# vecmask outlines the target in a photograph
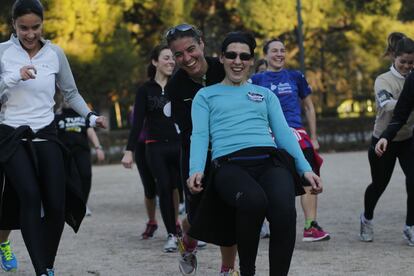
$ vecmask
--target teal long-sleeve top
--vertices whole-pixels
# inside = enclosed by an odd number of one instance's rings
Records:
[[[283,114],[281,106],[276,95],[266,88],[248,83],[238,86],[228,86],[220,83],[200,89],[193,100],[191,116],[193,128],[191,137],[190,158],[190,176],[197,172],[204,171],[209,142],[211,142],[213,159],[250,147],[267,147],[271,146],[284,149],[294,158],[297,171],[301,176],[305,172],[312,172],[311,168],[304,156],[294,135],[288,125]],[[274,135],[274,141],[269,131],[269,127]]]

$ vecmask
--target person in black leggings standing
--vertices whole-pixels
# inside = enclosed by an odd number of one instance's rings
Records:
[[[414,143],[413,136],[414,116],[412,113],[414,106],[414,73],[410,71],[414,68],[414,41],[397,33],[393,33],[392,36],[399,35],[400,39],[394,45],[390,45],[392,50],[391,55],[393,62],[390,71],[379,76],[376,81],[376,92],[377,104],[379,105],[373,140],[369,153],[371,171],[373,182],[368,187],[365,194],[365,208],[364,212],[361,216],[361,227],[360,236],[362,241],[373,241],[373,223],[374,209],[380,197],[390,181],[397,157],[406,177],[407,205],[406,221],[403,231],[404,237],[410,246],[414,246],[414,177],[413,173],[414,155]]]
[[[138,136],[142,130],[145,120],[148,127],[148,136],[146,140],[146,156],[152,175],[156,178],[157,190],[160,201],[160,207],[161,213],[168,235],[167,240],[164,246],[164,252],[173,252],[177,250],[176,238],[177,232],[177,219],[178,211],[175,206],[174,201],[178,204],[178,200],[173,200],[176,195],[178,199],[177,185],[180,180],[179,169],[179,147],[180,143],[177,130],[171,118],[171,105],[167,96],[164,92],[164,88],[168,80],[174,69],[175,63],[172,56],[171,50],[166,46],[155,47],[151,55],[151,63],[148,69],[148,75],[151,79],[145,83],[138,89],[134,106],[134,123],[129,135],[128,144],[122,160],[123,167],[131,168],[133,160],[132,153],[135,149],[138,140]]]
[[[18,262],[16,257],[12,250],[11,245],[9,238],[11,231],[10,229],[1,229],[0,232],[0,248],[1,266],[4,271],[16,271],[18,267]],[[1,167],[0,168],[0,183],[4,182],[4,173]],[[3,187],[0,187],[0,190],[3,190]],[[1,102],[0,104],[0,111],[1,109]]]
[[[42,38],[43,18],[43,8],[39,0],[16,0],[12,8],[12,20],[14,32],[8,41],[0,44],[0,101],[1,105],[0,116],[0,164],[6,175],[6,186],[0,203],[5,203],[15,194],[16,198],[13,202],[19,205],[8,209],[3,205],[2,221],[8,213],[14,211],[26,246],[30,256],[36,275],[54,276],[54,264],[65,220],[77,231],[85,212],[85,206],[79,194],[70,202],[67,198],[76,195],[67,189],[77,187],[67,175],[67,165],[63,147],[57,137],[53,111],[55,87],[58,86],[70,106],[90,122],[91,126],[106,127],[106,119],[91,111],[78,91],[65,54],[59,47]],[[77,208],[77,213],[68,213],[68,207]]]
[[[192,106],[192,126],[190,157],[190,175],[187,184],[191,192],[196,194],[203,190],[204,169],[210,142],[213,168],[209,177],[211,182],[207,187],[190,233],[193,237],[220,245],[237,244],[241,276],[255,275],[255,264],[260,236],[260,230],[265,217],[269,220],[271,233],[269,250],[270,270],[269,276],[287,275],[295,243],[296,229],[295,186],[304,193],[299,174],[311,184],[313,193],[322,192],[321,179],[312,171],[284,117],[280,103],[274,93],[266,88],[247,83],[248,77],[253,61],[256,42],[250,34],[242,32],[232,32],[227,35],[222,44],[220,60],[223,65],[226,74],[221,83],[202,88],[195,96]],[[225,225],[215,226],[214,221],[225,221]],[[274,141],[269,132],[269,126],[274,134]],[[221,207],[217,213],[217,204]]]
[[[142,239],[149,239],[153,237],[155,232],[158,228],[158,226],[155,215],[156,213],[156,185],[155,180],[152,174],[147,161],[145,147],[146,149],[145,141],[148,136],[148,130],[144,122],[144,125],[139,136],[138,141],[136,145],[134,154],[137,167],[144,190],[144,198],[146,210],[148,218],[144,232],[140,235]],[[131,120],[131,125],[134,126],[133,120]]]

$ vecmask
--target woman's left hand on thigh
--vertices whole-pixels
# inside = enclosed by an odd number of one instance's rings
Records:
[[[318,194],[322,192],[323,191],[322,182],[321,178],[313,172],[305,172],[303,176],[308,182],[311,186],[311,193],[314,194]]]
[[[191,193],[194,194],[200,193],[203,189],[202,185],[202,181],[204,174],[200,172],[197,172],[190,176],[187,180],[187,185]]]

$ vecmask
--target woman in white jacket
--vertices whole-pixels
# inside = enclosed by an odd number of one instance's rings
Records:
[[[0,101],[1,105],[0,118],[0,164],[3,168],[12,188],[16,193],[19,200],[19,221],[21,232],[37,275],[54,275],[54,263],[65,220],[65,178],[64,155],[56,137],[56,130],[53,122],[54,118],[53,107],[55,103],[53,99],[56,84],[63,93],[65,99],[74,110],[89,120],[91,126],[105,127],[106,123],[105,118],[97,115],[91,111],[77,90],[68,62],[62,50],[50,42],[42,38],[43,18],[43,8],[39,0],[16,0],[12,9],[13,28],[15,32],[8,41],[0,44]]]
[[[409,245],[414,246],[414,240],[413,236],[414,230],[414,180],[412,176],[412,165],[413,163],[411,147],[412,139],[412,131],[414,124],[414,115],[410,116],[407,121],[398,132],[391,139],[386,152],[378,152],[376,148],[383,140],[383,134],[390,122],[392,122],[393,113],[397,102],[402,94],[403,88],[409,79],[409,75],[414,67],[414,41],[400,33],[390,33],[388,40],[387,54],[392,58],[392,64],[389,71],[380,75],[376,78],[374,87],[377,106],[377,111],[371,145],[368,152],[372,181],[366,188],[364,196],[364,210],[360,217],[360,240],[366,242],[372,242],[374,239],[374,225],[373,221],[375,208],[380,198],[390,181],[397,159],[406,177],[405,184],[406,184],[407,200],[406,204],[407,208],[405,224],[403,232],[404,236],[407,240]]]

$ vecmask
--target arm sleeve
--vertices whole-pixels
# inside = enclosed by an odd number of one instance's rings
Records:
[[[294,158],[297,172],[302,175],[306,172],[311,172],[312,170],[309,164],[305,158],[297,140],[292,131],[288,125],[282,111],[282,109],[278,98],[270,91],[268,92],[266,102],[268,111],[268,115],[270,127],[274,135],[276,144],[279,148],[283,148]]]
[[[72,73],[70,67],[69,63],[62,49],[55,45],[51,45],[52,49],[54,50],[58,57],[59,63],[59,70],[56,77],[56,82],[58,87],[61,91],[63,95],[65,100],[70,106],[72,108],[79,114],[85,118],[90,111],[90,110],[86,103],[80,94],[78,90]]]
[[[4,69],[0,63],[0,99],[6,89],[14,86],[18,84],[21,80],[20,71],[18,70],[15,72],[11,72],[13,73],[6,74]],[[0,45],[0,61],[1,61],[4,54],[6,50],[10,47],[8,44],[3,44],[5,45]]]
[[[307,81],[305,77],[301,72],[297,71],[296,74],[297,74],[296,79],[297,77],[298,94],[301,99],[303,99],[305,98],[312,93],[311,87],[310,86]]]
[[[209,113],[210,115],[209,107],[207,101],[204,96],[203,96],[198,93],[194,99],[192,107],[192,113],[191,113],[193,128],[191,137],[190,154],[190,176],[197,172],[202,172],[204,171],[209,142]]]
[[[3,74],[3,72],[1,72],[1,67],[0,70],[0,98],[6,89],[17,85],[21,80],[20,72],[19,71],[7,74]]]
[[[397,100],[395,99],[390,91],[392,91],[392,89],[389,82],[384,79],[380,77],[378,78],[377,78],[375,82],[374,87],[376,102],[377,106],[383,108],[387,111],[392,111],[395,107]]]
[[[133,118],[131,126],[132,127],[129,133],[129,136],[127,145],[126,150],[134,151],[141,131],[142,130],[145,118],[146,110],[146,94],[147,96],[146,90],[142,87],[141,87],[137,90],[136,94],[135,101],[134,105]]]
[[[394,138],[397,133],[406,122],[414,107],[414,73],[411,73],[406,79],[400,96],[395,107],[392,118],[388,126],[381,136],[381,138],[386,138],[389,142]]]

